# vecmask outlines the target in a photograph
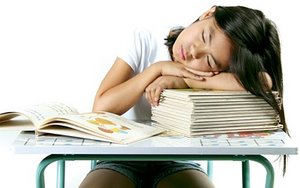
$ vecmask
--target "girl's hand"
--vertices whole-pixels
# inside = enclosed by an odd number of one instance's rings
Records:
[[[146,87],[145,92],[146,98],[151,105],[153,106],[157,106],[158,104],[161,92],[165,89],[176,88],[188,88],[188,87],[183,78],[174,76],[160,76],[154,81]]]
[[[194,74],[202,77],[211,77],[218,74],[220,73],[216,71],[212,72],[205,72],[197,70],[192,69],[187,67],[185,67],[185,69]]]
[[[204,79],[205,81],[205,77],[210,77],[216,75],[214,74],[218,74],[218,72],[205,72],[191,69],[186,67],[182,64],[177,62],[169,61],[160,61],[162,62],[157,62],[156,65],[160,67],[160,72],[162,76],[175,76],[179,77],[186,78],[203,81]]]

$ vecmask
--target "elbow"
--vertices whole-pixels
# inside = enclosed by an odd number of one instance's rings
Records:
[[[94,102],[92,110],[92,112],[97,112],[95,113],[102,111],[111,111],[108,109],[112,108],[109,106],[112,104],[108,101],[110,100],[106,100],[104,99],[100,96],[96,96]]]
[[[265,74],[267,75],[266,78],[266,86],[268,90],[271,90],[273,86],[272,78],[271,78],[269,74]]]
[[[94,104],[92,109],[93,110],[91,111],[96,113],[102,111],[100,107],[95,103]]]
[[[124,105],[120,104],[120,102],[118,102],[109,97],[103,96],[97,96],[94,101],[93,108],[92,107],[92,112],[96,112],[94,113],[100,112],[104,112],[102,111],[113,113],[119,115],[121,115],[125,113],[130,107],[128,108],[124,108]]]
[[[263,85],[265,90],[271,90],[273,86],[273,84],[271,76],[266,72],[262,72],[260,76],[261,77],[261,81]]]

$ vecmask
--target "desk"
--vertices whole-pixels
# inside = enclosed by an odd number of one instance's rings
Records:
[[[297,147],[291,141],[287,135],[283,132],[277,132],[260,134],[232,135],[207,136],[196,138],[188,138],[177,135],[162,135],[153,137],[127,145],[120,145],[97,141],[56,136],[42,136],[37,138],[31,133],[23,133],[18,136],[13,145],[13,149],[16,154],[45,154],[49,155],[39,164],[37,171],[36,178],[37,187],[40,188],[44,187],[44,171],[47,166],[53,162],[59,161],[60,167],[58,173],[60,177],[64,177],[64,161],[71,160],[122,160],[126,161],[131,160],[137,161],[152,160],[225,160],[242,161],[243,173],[243,187],[250,187],[249,176],[249,161],[255,161],[263,165],[267,172],[265,187],[272,188],[274,184],[274,170],[271,163],[261,155],[290,155],[297,154]],[[63,181],[59,184],[63,187]]]

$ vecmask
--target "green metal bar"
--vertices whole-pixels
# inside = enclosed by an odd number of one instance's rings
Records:
[[[94,169],[97,164],[97,160],[92,160],[91,163],[91,169]]]
[[[246,161],[242,161],[242,180],[243,188],[250,188],[250,169],[249,160],[244,160]]]
[[[245,160],[255,161],[259,163],[265,167],[267,173],[266,178],[265,188],[273,188],[274,184],[274,170],[271,164],[267,159],[262,156],[258,155],[110,155],[100,154],[96,155],[84,154],[69,155],[57,154],[52,154],[43,159],[40,163],[37,169],[36,178],[36,182],[37,188],[44,188],[44,171],[47,166],[53,162],[60,160],[109,160],[114,161],[112,160],[121,161],[151,161],[174,160],[219,160],[242,161],[247,161]]]
[[[56,187],[59,188],[64,188],[65,186],[65,160],[61,160],[57,161],[57,183]]]
[[[211,180],[212,180],[213,168],[213,162],[209,160],[208,162],[207,160],[207,174],[210,179]]]
[[[274,169],[272,165],[266,158],[262,157],[258,158],[257,158],[256,162],[258,162],[265,167],[267,176],[266,174],[265,188],[273,188],[274,186],[274,181],[275,177],[273,176],[275,176]]]
[[[50,155],[48,156],[41,161],[38,166],[36,173],[36,187],[39,188],[44,188],[45,186],[44,173],[45,169],[49,166],[48,165],[52,163],[60,160],[60,158],[57,158],[62,156],[60,155],[61,156],[57,155],[54,156]]]

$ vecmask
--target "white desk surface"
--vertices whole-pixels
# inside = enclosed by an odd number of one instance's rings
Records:
[[[283,132],[278,132],[259,134],[240,135],[234,134],[230,136],[210,136],[194,138],[189,138],[177,135],[170,136],[162,135],[156,136],[127,145],[111,144],[112,143],[90,140],[59,136],[42,136],[37,138],[33,132],[22,132],[14,130],[4,131],[0,129],[0,148],[9,146],[12,151],[17,154],[133,154],[137,155],[142,154],[177,155],[175,154],[192,155],[258,155],[281,155],[285,154],[294,155],[298,153],[298,146]]]

